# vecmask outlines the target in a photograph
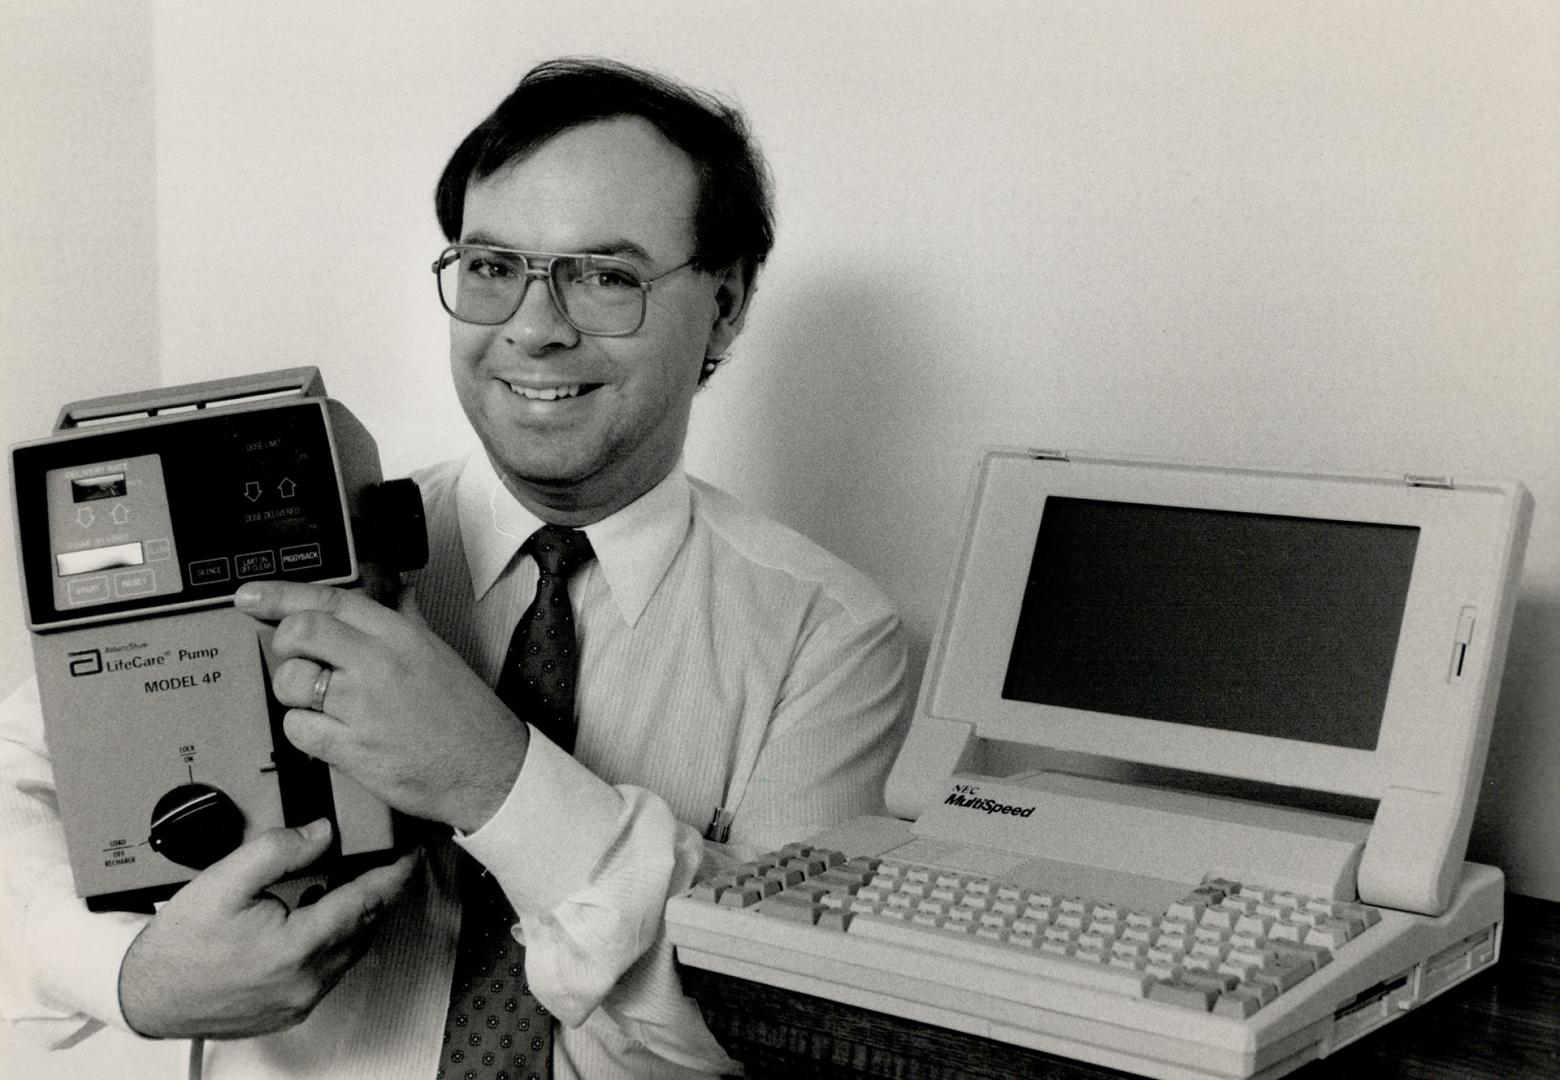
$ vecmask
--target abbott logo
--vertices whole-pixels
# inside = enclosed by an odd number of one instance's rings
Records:
[[[104,666],[101,651],[95,648],[67,653],[69,671],[72,677],[79,677],[97,674],[103,671]]]

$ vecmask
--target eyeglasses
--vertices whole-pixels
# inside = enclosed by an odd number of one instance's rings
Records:
[[[693,264],[691,260],[647,279],[631,263],[609,256],[531,252],[459,243],[446,248],[432,265],[443,307],[454,319],[483,326],[506,323],[520,307],[531,281],[545,279],[552,300],[563,317],[576,331],[595,336],[613,337],[633,334],[644,324],[648,293],[655,283]]]

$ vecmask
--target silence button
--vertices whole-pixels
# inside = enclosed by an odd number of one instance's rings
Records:
[[[197,585],[227,581],[230,575],[229,561],[225,556],[193,561],[188,564],[188,576],[192,585]]]

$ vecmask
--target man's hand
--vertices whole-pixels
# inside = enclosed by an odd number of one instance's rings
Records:
[[[486,822],[506,799],[527,753],[528,731],[459,656],[412,613],[409,594],[403,594],[402,612],[388,610],[361,593],[300,582],[265,581],[245,584],[234,596],[237,608],[258,619],[277,622],[272,649],[281,660],[271,678],[277,699],[292,708],[283,721],[288,739],[303,752],[341,768],[388,804],[412,816],[440,821],[470,833]],[[312,711],[314,689],[324,666],[332,669],[322,711]]]
[[[184,886],[136,937],[122,963],[119,980],[120,1005],[131,1027],[145,1036],[164,1038],[237,1038],[281,1030],[301,1022],[368,946],[377,917],[406,885],[416,861],[415,853],[367,872],[292,913],[265,888],[314,862],[330,846],[331,824],[323,819],[298,829],[274,829],[254,837]]]

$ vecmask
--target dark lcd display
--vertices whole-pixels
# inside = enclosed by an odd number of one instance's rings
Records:
[[[1366,750],[1376,748],[1420,530],[1414,527],[1208,510],[1052,496],[1047,498],[1003,688],[1006,699]]]
[[[14,449],[13,466],[22,559],[32,623],[42,625],[80,617],[129,613],[170,604],[225,600],[246,579],[341,580],[352,574],[348,532],[325,413],[316,401],[260,409],[210,413],[177,422],[113,430]],[[50,530],[49,476],[65,477],[63,518],[68,528],[97,529],[109,521],[124,523],[86,551],[67,550]],[[88,558],[100,550],[115,553],[140,545],[149,584],[137,597],[114,574],[126,559]],[[165,501],[168,524],[147,525],[160,519],[147,508],[154,501]],[[104,473],[94,473],[95,466],[123,461],[125,465]],[[54,580],[71,578],[62,603]],[[126,483],[125,468],[139,471]],[[100,588],[96,588],[98,571],[106,573]]]

